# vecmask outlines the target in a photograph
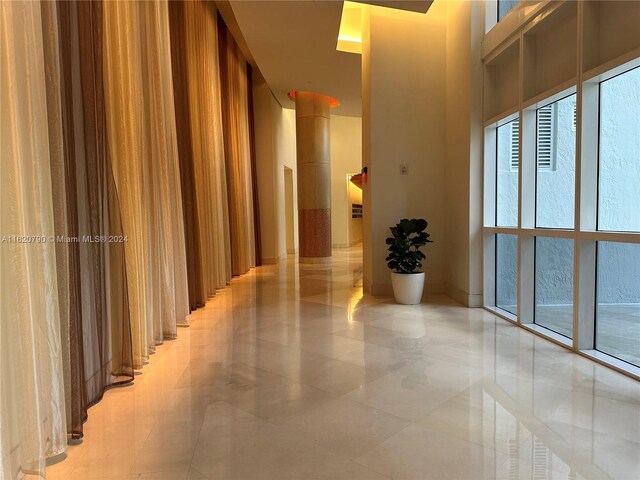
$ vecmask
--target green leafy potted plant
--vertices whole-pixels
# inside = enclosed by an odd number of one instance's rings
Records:
[[[429,223],[423,219],[402,219],[395,227],[389,227],[393,236],[386,239],[389,253],[386,259],[388,267],[392,270],[391,275],[393,289],[396,302],[402,304],[416,304],[420,303],[424,286],[425,273],[420,271],[422,262],[427,256],[419,250],[428,243],[433,243],[429,240],[430,234],[425,231]]]

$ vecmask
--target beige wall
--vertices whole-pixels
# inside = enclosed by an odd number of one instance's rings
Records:
[[[482,180],[483,129],[482,120],[482,68],[480,48],[484,30],[484,6],[482,2],[470,2],[463,0],[448,0],[446,4],[446,151],[445,174],[446,231],[447,245],[446,257],[447,271],[446,282],[448,294],[461,303],[471,306],[482,306]]]
[[[286,210],[284,176],[284,166],[292,170],[293,184],[293,231],[294,251],[297,252],[298,246],[297,184],[295,110],[282,108],[278,102],[273,97],[273,109],[276,126],[276,145],[277,167],[278,172],[276,184],[276,191],[278,195],[277,203],[278,207],[277,219],[279,232],[278,252],[279,258],[283,258],[288,253],[294,252],[287,252],[286,231]]]
[[[287,255],[284,168],[286,166],[292,170],[294,185],[296,181],[295,113],[292,109],[283,109],[274,97],[271,91],[257,69],[254,69],[253,86],[256,143],[256,161],[260,216],[263,263],[268,264],[276,263]],[[297,215],[294,215],[294,240],[297,249]],[[294,212],[296,208],[297,195],[294,188],[293,194]]]
[[[447,239],[445,233],[446,210],[444,201],[445,129],[445,3],[436,1],[426,15],[418,17],[408,14],[389,15],[375,8],[369,9],[369,19],[364,18],[363,53],[363,162],[369,169],[369,181],[364,192],[364,287],[374,294],[387,294],[391,292],[389,271],[385,263],[386,249],[385,239],[389,234],[388,227],[395,224],[402,218],[426,218],[429,222],[429,230],[435,243],[426,246],[427,260],[425,264],[427,292],[445,292]],[[408,175],[400,175],[400,164],[407,164]]]
[[[355,117],[332,115],[330,130],[331,156],[331,212],[332,246],[336,248],[344,248],[352,245],[362,239],[351,239],[349,234],[351,221],[351,201],[349,197],[349,188],[347,174],[359,173],[362,167],[362,122],[360,117]]]
[[[362,67],[363,118],[331,115],[332,192],[332,242],[335,247],[353,244],[359,235],[358,226],[351,222],[349,191],[345,175],[359,171],[362,165],[369,166],[369,181],[363,192],[364,218],[361,222],[364,253],[365,288],[376,294],[391,293],[389,273],[385,263],[387,228],[406,216],[427,218],[434,243],[426,247],[427,292],[445,292],[462,303],[472,306],[481,305],[482,279],[481,229],[482,225],[482,74],[479,48],[483,33],[484,12],[481,3],[458,0],[437,1],[420,21],[411,20],[416,16],[377,14],[375,9],[369,9],[369,21],[364,21]],[[287,254],[284,167],[291,168],[296,192],[295,111],[281,108],[262,79],[254,82],[259,193],[264,258],[274,262]],[[402,163],[408,166],[408,175],[399,174]],[[297,247],[297,228],[293,238]]]
[[[277,256],[278,233],[276,229],[276,214],[277,210],[275,190],[276,175],[275,164],[275,148],[274,127],[271,108],[271,101],[273,97],[268,86],[256,68],[253,75],[254,119],[255,125],[256,159],[257,180],[260,221],[263,261],[265,263],[274,263]]]

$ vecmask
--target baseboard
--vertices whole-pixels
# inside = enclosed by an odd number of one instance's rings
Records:
[[[483,294],[470,294],[452,285],[448,285],[446,292],[448,296],[449,296],[456,301],[470,308],[478,308],[483,306]]]
[[[354,246],[362,243],[362,240],[358,240],[350,243],[340,243],[332,244],[332,248],[339,249],[343,249],[350,248]]]
[[[363,278],[363,289],[364,293],[366,293],[372,295],[372,291],[371,290],[372,284],[370,280],[368,278],[364,277]]]
[[[371,294],[374,296],[393,296],[393,292],[392,285],[390,284],[372,284],[371,287]]]
[[[275,265],[282,261],[286,259],[286,254],[283,254],[276,258],[263,258],[262,260],[262,264],[265,265]]]

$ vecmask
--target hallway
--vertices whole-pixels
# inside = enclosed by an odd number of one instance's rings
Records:
[[[330,266],[299,266],[292,255],[278,266],[262,266],[237,279],[193,314],[191,327],[179,329],[178,339],[161,344],[132,386],[108,390],[102,402],[90,409],[83,443],[67,448],[67,458],[47,468],[48,479],[117,480],[290,479],[563,478],[638,478],[640,467],[640,383],[572,353],[480,309],[466,309],[444,296],[430,295],[427,305],[398,306],[391,299],[362,296],[362,247],[345,250],[334,250]]]

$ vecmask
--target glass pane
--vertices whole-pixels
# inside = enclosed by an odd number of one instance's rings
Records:
[[[640,67],[600,83],[600,90],[599,187],[598,204],[598,229],[618,231],[640,231]]]
[[[544,228],[561,228],[570,229],[574,228],[575,173],[576,120],[576,95],[574,94],[537,110],[537,129],[536,148],[537,170],[536,193],[536,226]]]
[[[518,150],[519,120],[516,119],[497,128],[497,146],[496,217],[496,226],[502,226],[513,227],[517,226],[518,220],[518,177],[519,159]]]
[[[640,366],[640,244],[632,244],[608,242],[598,242],[597,257],[597,299],[596,322],[596,349],[635,365]]]
[[[517,316],[517,235],[497,234],[496,237],[496,306]]]
[[[537,237],[535,245],[535,323],[572,339],[573,309],[573,239]]]
[[[499,21],[517,4],[519,0],[498,0],[498,21]]]

